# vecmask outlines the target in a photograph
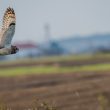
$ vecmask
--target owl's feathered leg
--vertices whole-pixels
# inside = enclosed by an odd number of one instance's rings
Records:
[[[1,56],[6,55],[12,54],[11,53],[12,49],[10,48],[1,48],[0,50],[0,54]]]

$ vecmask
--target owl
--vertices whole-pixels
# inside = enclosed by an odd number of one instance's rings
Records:
[[[1,27],[0,34],[0,55],[8,55],[17,53],[19,50],[16,46],[11,45],[11,42],[15,32],[16,20],[15,12],[14,12],[13,8],[8,7],[5,12],[3,18],[2,29]]]

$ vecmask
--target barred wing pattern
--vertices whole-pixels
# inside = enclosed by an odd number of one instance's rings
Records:
[[[0,34],[0,47],[3,47],[1,48],[6,47],[7,47],[11,46],[11,42],[14,34],[15,33],[15,29],[16,19],[15,13],[13,9],[9,7],[9,9],[8,7],[4,15],[3,20],[3,24]]]

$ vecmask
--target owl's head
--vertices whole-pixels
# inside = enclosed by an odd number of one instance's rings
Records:
[[[15,46],[11,46],[11,54],[14,54],[18,52],[19,50],[20,49]]]

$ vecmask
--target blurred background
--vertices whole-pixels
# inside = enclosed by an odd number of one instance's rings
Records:
[[[2,24],[2,17],[7,7],[13,7],[16,13],[17,23],[16,28],[16,32],[13,40],[13,44],[17,45],[20,49],[20,51],[18,54],[11,56],[6,56],[7,59],[14,59],[26,57],[36,57],[50,55],[64,55],[75,54],[96,53],[102,51],[109,51],[110,47],[109,40],[110,42],[110,23],[109,21],[110,17],[109,13],[110,7],[109,8],[110,1],[108,0],[88,0],[90,1],[84,0],[85,1],[77,0],[72,0],[66,1],[68,0],[53,1],[49,0],[43,1],[42,0],[24,1],[19,0],[19,1],[10,0],[6,2],[5,1],[1,1],[0,8],[1,6],[0,20]],[[6,59],[4,58],[6,57],[2,58],[0,59]]]
[[[17,46],[20,50],[17,54],[13,55],[4,56],[0,56],[0,95],[0,99],[2,103],[6,103],[10,107],[18,109],[31,107],[34,100],[38,99],[42,101],[45,101],[52,105],[56,106],[60,110],[108,110],[110,106],[109,101],[110,103],[110,87],[109,89],[110,77],[109,73],[110,71],[110,13],[109,15],[110,7],[110,0],[44,0],[22,0],[11,0],[5,1],[1,0],[0,7],[1,11],[0,16],[1,26],[2,24],[2,18],[5,11],[8,6],[13,7],[15,11],[16,15],[17,22],[16,27],[16,31],[13,39],[12,44]]]

